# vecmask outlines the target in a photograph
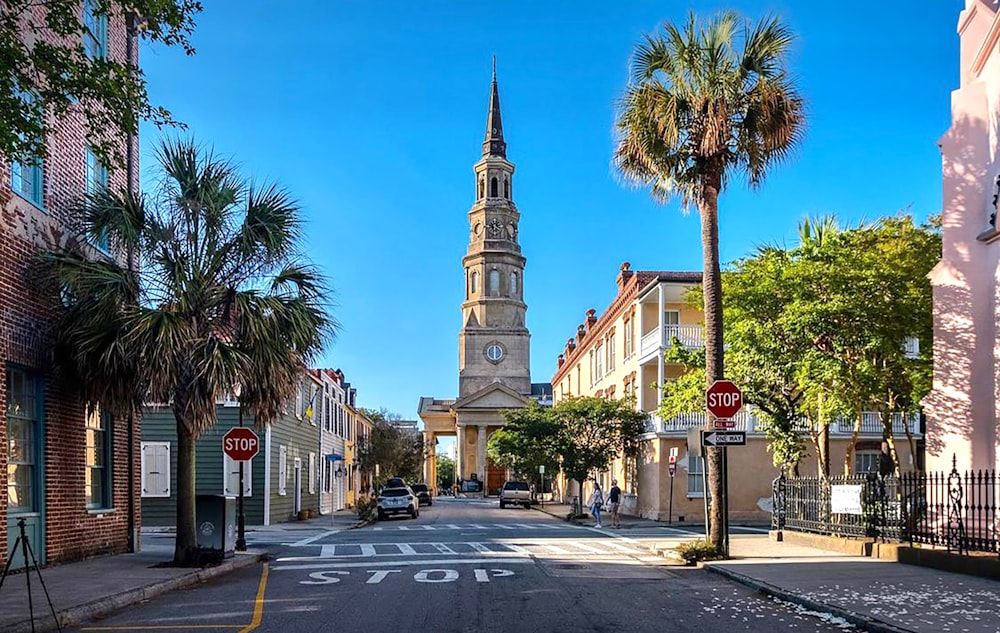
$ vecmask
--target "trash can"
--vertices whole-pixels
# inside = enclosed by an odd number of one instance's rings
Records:
[[[236,498],[220,495],[196,495],[196,518],[198,538],[198,545],[204,558],[218,560],[234,556],[237,526],[236,507]]]

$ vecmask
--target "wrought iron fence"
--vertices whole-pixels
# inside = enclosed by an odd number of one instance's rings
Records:
[[[854,537],[873,537],[885,541],[929,544],[965,554],[971,551],[1000,553],[997,533],[1000,528],[997,505],[999,480],[995,471],[958,472],[954,459],[951,473],[935,472],[929,473],[913,472],[896,476],[881,477],[875,473],[845,477],[778,477],[773,484],[772,528]]]

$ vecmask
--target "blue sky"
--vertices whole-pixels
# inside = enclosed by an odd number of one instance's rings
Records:
[[[656,205],[645,192],[622,187],[610,166],[614,104],[626,83],[629,53],[643,34],[685,16],[689,6],[673,2],[471,1],[300,1],[283,3],[243,0],[207,2],[193,39],[198,54],[145,46],[141,60],[153,99],[188,124],[191,136],[236,159],[250,177],[278,180],[300,200],[307,223],[308,254],[330,279],[341,333],[319,364],[343,369],[364,407],[385,408],[414,419],[419,396],[455,397],[458,383],[457,348],[468,227],[466,214],[474,199],[473,163],[479,158],[488,104],[491,56],[496,53],[508,157],[516,164],[515,201],[521,213],[520,239],[527,262],[524,284],[532,342],[532,381],[549,381],[563,345],[591,306],[601,312],[616,294],[615,275],[624,260],[635,270],[701,270],[698,215],[684,215],[678,204]],[[804,143],[789,163],[774,170],[762,189],[749,193],[737,179],[720,200],[721,255],[728,262],[765,243],[794,243],[795,227],[804,215],[834,213],[847,223],[909,209],[918,219],[941,210],[941,170],[936,141],[948,128],[950,91],[958,84],[957,19],[963,0],[788,2],[698,2],[691,5],[700,15],[728,6],[753,17],[777,12],[799,35],[790,64],[808,101],[810,124]],[[150,168],[158,131],[143,127],[143,170]]]

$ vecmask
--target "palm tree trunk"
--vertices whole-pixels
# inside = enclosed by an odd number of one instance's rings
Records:
[[[721,184],[717,175],[707,175],[702,182],[702,190],[698,200],[701,221],[703,256],[703,286],[706,358],[706,388],[724,377],[724,358],[722,318],[722,292],[718,226],[718,196]],[[725,543],[723,508],[724,487],[722,449],[708,448],[709,485],[712,502],[710,513],[710,541],[719,551],[723,550]]]
[[[173,563],[178,566],[193,566],[199,563],[198,543],[197,539],[195,505],[195,474],[196,440],[186,424],[178,418],[177,425],[178,443],[177,466],[177,495],[175,551]]]

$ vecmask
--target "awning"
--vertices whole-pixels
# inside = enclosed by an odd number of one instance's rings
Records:
[[[326,454],[325,457],[326,461],[330,462],[339,461],[344,461],[344,456],[336,453],[332,453],[330,454]]]

